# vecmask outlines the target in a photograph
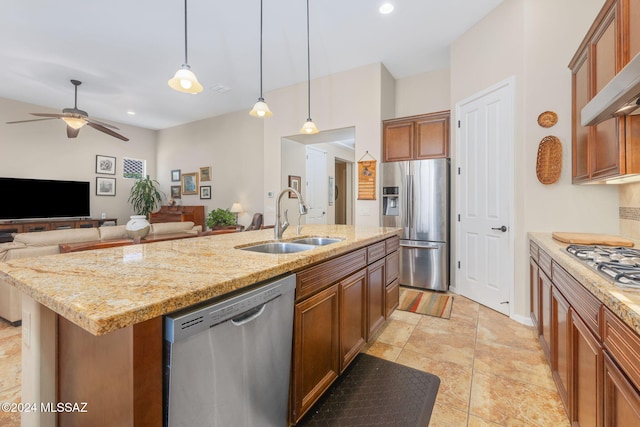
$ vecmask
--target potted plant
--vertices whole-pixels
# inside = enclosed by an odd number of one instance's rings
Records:
[[[210,212],[206,220],[206,225],[211,229],[220,229],[225,228],[236,225],[236,219],[234,213],[230,212],[229,209],[224,209],[218,208]]]
[[[150,229],[150,224],[147,219],[149,214],[155,209],[157,205],[161,204],[164,194],[156,187],[159,186],[158,181],[150,179],[149,174],[145,178],[139,177],[131,188],[129,200],[136,215],[132,215],[126,225],[126,229],[129,236],[133,238],[137,237],[142,238],[148,234]]]

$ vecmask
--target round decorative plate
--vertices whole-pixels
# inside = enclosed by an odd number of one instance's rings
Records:
[[[539,115],[537,120],[539,125],[543,127],[547,128],[551,127],[557,123],[558,117],[556,113],[551,111],[545,111]]]

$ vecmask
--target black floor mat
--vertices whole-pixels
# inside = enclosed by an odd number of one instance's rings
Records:
[[[329,427],[350,426],[391,426],[395,427],[406,426],[428,426],[440,382],[437,376],[369,355],[361,353],[337,380],[326,393],[296,426],[325,426]]]

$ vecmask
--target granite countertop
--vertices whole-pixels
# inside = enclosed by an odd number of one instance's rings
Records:
[[[266,254],[240,250],[235,247],[273,240],[273,229],[219,235],[119,247],[13,260],[0,263],[0,277],[17,287],[25,294],[94,335],[101,335],[190,306],[203,301],[288,273],[399,234],[400,229],[368,226],[321,225],[305,225],[299,237],[293,226],[284,233],[283,240],[309,236],[340,237],[344,241],[292,254]]]
[[[606,306],[619,317],[640,336],[640,289],[623,288],[616,285],[578,260],[566,251],[567,244],[553,239],[551,233],[534,233],[528,233],[530,239],[551,256],[554,261],[561,266]]]

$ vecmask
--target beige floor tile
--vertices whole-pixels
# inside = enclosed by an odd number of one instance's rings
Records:
[[[453,408],[449,406],[443,405],[436,402],[433,409],[429,424],[429,427],[446,427],[463,426],[467,425],[467,412]]]
[[[473,363],[475,339],[475,335],[471,335],[467,332],[460,333],[454,332],[444,333],[440,331],[420,329],[416,328],[411,335],[405,345],[405,349],[427,357],[433,360],[445,361],[457,364],[466,367],[471,368]]]
[[[508,318],[507,316],[482,306],[479,313],[478,328],[478,333],[477,335],[478,341],[484,341],[496,344],[532,350],[541,350],[535,334],[534,327],[523,325]]]
[[[492,375],[479,372],[474,372],[471,396],[470,415],[474,415],[488,421],[507,426],[535,426],[546,427],[550,426],[559,427],[570,425],[559,396],[556,391],[522,382],[510,380]]]
[[[382,342],[375,341],[371,344],[368,344],[363,350],[364,353],[381,358],[387,360],[392,361],[396,361],[399,355],[402,350],[402,347],[398,347]]]
[[[479,417],[473,415],[469,415],[469,418],[467,426],[470,427],[490,427],[501,426],[501,424],[497,424],[483,419]]]
[[[409,324],[416,325],[420,322],[423,317],[429,317],[423,315],[406,311],[396,310],[391,314],[390,319],[395,320],[401,321]]]
[[[475,338],[477,330],[477,322],[473,318],[454,315],[449,319],[438,318],[424,315],[416,326],[417,329],[428,331],[436,333],[448,334],[452,333],[456,334],[465,335]]]
[[[474,368],[474,372],[481,372],[498,376],[508,379],[529,383],[552,390],[556,389],[547,360],[541,350],[531,350],[523,348],[505,346],[484,341],[478,341],[475,348]]]
[[[5,412],[0,410],[0,426],[5,427],[20,427],[20,419],[21,415],[17,412]],[[0,390],[0,402],[16,403],[20,402],[20,393],[21,387],[19,385],[10,389]]]
[[[385,323],[376,339],[377,342],[381,342],[393,345],[399,347],[403,347],[406,342],[409,338],[416,326],[412,324],[397,320],[390,319]]]
[[[449,406],[455,409],[461,410],[466,412],[468,408],[470,395],[472,372],[471,368],[465,367],[454,363],[435,360],[429,358],[405,349],[400,354],[396,362],[427,372],[431,373],[439,377],[441,381],[437,395],[436,402],[442,405]]]

